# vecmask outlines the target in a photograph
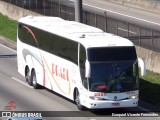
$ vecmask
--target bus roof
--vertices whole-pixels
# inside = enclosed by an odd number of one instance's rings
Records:
[[[120,37],[109,33],[105,33],[103,30],[87,25],[73,21],[69,21],[56,17],[37,16],[27,16],[20,19],[19,22],[22,23],[41,29],[48,32],[53,33],[66,38],[79,42],[85,46],[86,48],[91,47],[97,47],[122,46],[133,46],[133,43],[129,40],[125,38]]]

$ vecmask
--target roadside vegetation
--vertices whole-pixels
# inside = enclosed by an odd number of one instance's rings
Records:
[[[16,41],[16,37],[17,27],[17,22],[8,18],[7,16],[3,16],[0,12],[0,35],[10,39]]]
[[[155,73],[148,71],[147,72],[147,73],[145,77],[141,77],[140,80],[140,99],[146,100],[154,104],[158,103],[159,101],[160,103],[160,74]],[[0,12],[0,35],[12,40],[16,41],[17,25],[17,21],[12,20],[10,19],[6,16],[3,16]]]
[[[140,99],[142,99],[151,103],[154,104],[160,103],[160,74],[149,71],[147,71],[147,73],[145,77],[141,77],[140,80]]]

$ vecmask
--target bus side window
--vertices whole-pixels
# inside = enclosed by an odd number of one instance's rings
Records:
[[[32,31],[34,34],[34,30],[33,27],[28,26],[26,25],[22,25],[20,22],[18,32],[18,36],[21,41],[30,45],[34,47],[37,47],[37,45],[33,36],[30,31]],[[23,27],[24,26],[26,27]],[[27,28],[29,29],[26,29]]]
[[[80,68],[80,73],[83,85],[87,90],[88,85],[87,84],[87,78],[85,76],[85,66],[86,56],[86,52],[85,48],[81,45],[80,44],[80,48],[79,53],[80,51],[79,56],[79,68],[80,66],[79,70]]]

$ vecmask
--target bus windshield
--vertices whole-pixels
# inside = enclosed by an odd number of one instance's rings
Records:
[[[119,62],[117,63],[90,63],[91,70],[91,74],[89,80],[89,87],[90,91],[97,92],[124,92],[128,91],[137,90],[139,85],[138,80],[138,66],[137,62]]]
[[[138,90],[139,84],[138,70],[138,66],[135,48],[133,47],[113,47],[115,48],[109,47],[111,48],[92,48],[88,49],[88,59],[90,63],[90,67],[89,86],[89,90],[95,92],[106,92],[110,93],[119,92],[125,92],[134,90]]]

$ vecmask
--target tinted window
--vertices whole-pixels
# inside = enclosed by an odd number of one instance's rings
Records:
[[[131,60],[135,60],[137,59],[135,47],[104,47],[100,48],[89,48],[88,51],[88,60],[91,61],[120,61]]]
[[[57,36],[59,35],[52,34],[50,33],[27,25],[19,24],[18,36],[21,41],[34,47],[37,47],[43,50],[53,54],[59,56],[77,64],[78,64],[78,43],[63,37]]]
[[[80,59],[79,57],[80,68],[85,69],[85,65],[86,57],[86,51],[84,46],[82,45],[80,45]]]
[[[38,47],[35,40],[33,36],[33,33],[32,35],[30,31],[29,33],[29,30],[27,26],[25,27],[22,26],[24,25],[19,25],[19,29],[18,34],[19,39],[23,41],[23,42],[33,46],[36,47]]]

